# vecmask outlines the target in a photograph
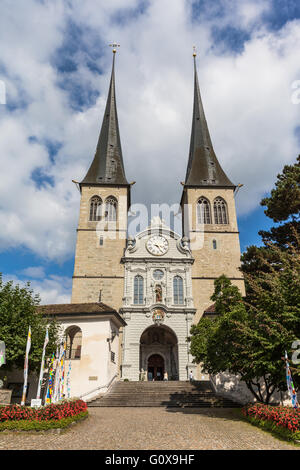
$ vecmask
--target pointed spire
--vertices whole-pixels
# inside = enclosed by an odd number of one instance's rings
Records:
[[[120,185],[129,185],[126,179],[122,154],[117,112],[115,90],[115,57],[117,44],[113,44],[113,60],[111,77],[109,91],[102,126],[94,159],[85,177],[80,184]]]
[[[196,63],[196,53],[194,47],[194,102],[192,127],[189,158],[185,182],[185,186],[202,187],[202,186],[235,187],[226,175],[220,165],[214,151],[205,115],[200,92]]]

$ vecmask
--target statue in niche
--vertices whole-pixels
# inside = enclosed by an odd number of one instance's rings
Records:
[[[162,301],[162,287],[160,285],[156,285],[155,289],[156,299],[156,303],[161,303]]]
[[[153,335],[152,342],[155,343],[159,343],[159,336],[157,332],[156,331]]]

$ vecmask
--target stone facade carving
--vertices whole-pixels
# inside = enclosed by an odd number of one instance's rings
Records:
[[[195,312],[193,304],[191,270],[194,261],[187,243],[183,244],[180,236],[170,230],[160,219],[156,217],[147,229],[138,234],[134,240],[130,239],[122,261],[125,266],[125,281],[123,305],[121,311],[127,323],[123,335],[122,379],[139,380],[142,376],[146,380],[150,380],[149,367],[149,361],[152,355],[158,355],[162,357],[164,371],[168,372],[168,378],[184,380],[188,379],[188,370],[194,370],[195,366],[189,353],[189,347],[186,339],[189,334]],[[168,242],[168,250],[161,255],[150,252],[147,247],[149,239],[159,235],[157,241],[157,251],[159,251],[160,243],[160,238],[166,238]],[[135,277],[138,275],[143,277],[143,292],[142,301],[137,303],[138,299],[135,293]],[[174,276],[179,276],[182,280],[182,297],[175,300],[174,291]]]

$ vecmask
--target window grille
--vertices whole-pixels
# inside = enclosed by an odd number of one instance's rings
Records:
[[[138,275],[134,277],[134,304],[139,305],[143,304],[144,302],[144,280],[142,276]]]
[[[90,221],[100,221],[101,219],[102,201],[100,197],[98,196],[93,196],[90,203]]]
[[[113,197],[112,196],[106,199],[105,216],[106,220],[110,222],[111,221],[116,221],[117,219],[117,200]]]
[[[174,304],[176,305],[183,304],[183,279],[179,276],[175,276],[173,282],[173,286]]]
[[[215,224],[228,224],[228,218],[227,205],[225,201],[221,198],[220,197],[215,199],[214,204],[214,214]]]
[[[211,224],[211,212],[210,205],[209,201],[206,198],[202,197],[198,200],[197,207],[197,219],[199,224]]]

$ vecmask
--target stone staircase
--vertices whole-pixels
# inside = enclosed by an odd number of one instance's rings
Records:
[[[112,387],[109,392],[100,398],[95,399],[87,403],[89,407],[176,407],[200,408],[217,407],[233,408],[241,407],[241,405],[223,397],[217,395],[214,391],[210,381],[195,381],[192,383],[182,381],[154,382],[128,382],[118,381]]]

